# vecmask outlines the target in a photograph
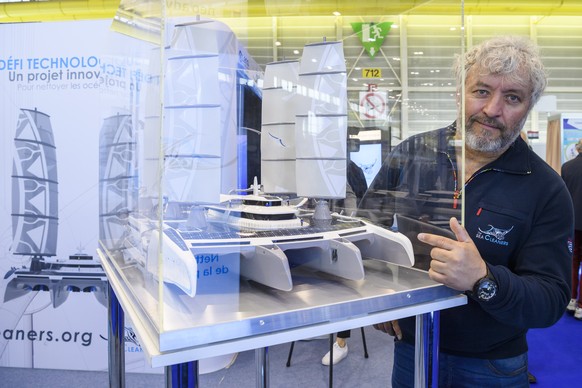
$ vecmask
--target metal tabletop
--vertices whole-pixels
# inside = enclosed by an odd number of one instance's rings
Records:
[[[163,303],[158,303],[157,281],[144,275],[139,268],[129,266],[120,259],[99,251],[103,267],[108,277],[110,284],[124,311],[129,318],[152,367],[171,365],[209,357],[265,347],[410,316],[414,316],[466,304],[466,297],[458,292],[429,279],[427,272],[376,260],[364,260],[365,278],[359,281],[347,280],[300,267],[292,269],[294,288],[290,291],[281,291],[241,279],[234,292],[211,292],[199,294],[192,298],[169,288],[163,290]]]

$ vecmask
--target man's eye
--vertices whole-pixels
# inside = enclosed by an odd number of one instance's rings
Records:
[[[521,102],[521,100],[519,96],[515,95],[508,95],[507,98],[511,103],[517,103]]]

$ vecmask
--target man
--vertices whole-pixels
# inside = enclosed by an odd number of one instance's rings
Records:
[[[579,276],[580,266],[582,259],[582,140],[581,138],[575,146],[578,155],[572,159],[563,164],[561,168],[561,175],[571,195],[574,205],[575,221],[574,244],[574,251],[572,265],[572,281],[571,300],[566,309],[573,313],[576,319],[582,320],[582,283]]]
[[[573,225],[573,211],[570,196],[562,179],[520,139],[520,132],[531,109],[538,100],[546,86],[546,75],[536,47],[526,39],[515,37],[497,37],[474,47],[456,61],[455,69],[460,107],[464,101],[464,116],[448,127],[414,136],[401,143],[387,159],[361,204],[369,214],[381,207],[383,215],[376,220],[398,227],[398,214],[450,230],[440,235],[420,232],[418,239],[427,247],[425,257],[417,257],[417,266],[427,269],[430,278],[468,295],[467,305],[441,311],[440,324],[439,387],[528,387],[526,334],[529,328],[548,327],[560,319],[569,300]],[[396,336],[392,387],[413,387],[414,365],[414,317],[375,325],[378,329]],[[460,152],[463,125],[465,137],[465,159]],[[464,71],[465,75],[464,96],[461,88]],[[464,225],[460,224],[463,200]]]

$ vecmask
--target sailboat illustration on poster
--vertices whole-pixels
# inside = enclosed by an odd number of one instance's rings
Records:
[[[52,127],[49,115],[36,109],[20,109],[14,140],[15,153],[13,162],[12,185],[12,223],[13,235],[12,254],[30,258],[30,264],[21,268],[14,268],[5,275],[5,279],[10,279],[5,292],[4,301],[12,300],[32,292],[39,291],[49,292],[54,309],[65,302],[70,292],[91,292],[101,304],[106,305],[107,279],[100,264],[92,256],[81,253],[70,254],[67,259],[58,259],[57,254],[59,195],[56,150]]]

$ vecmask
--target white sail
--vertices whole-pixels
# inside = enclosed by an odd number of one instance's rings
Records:
[[[296,91],[299,68],[299,61],[281,61],[267,64],[265,70],[263,88],[261,138],[261,182],[266,193],[296,193],[296,179],[295,112]]]
[[[137,133],[137,141],[138,145],[137,150],[136,160],[138,171],[138,182],[140,202],[146,203],[152,202],[139,211],[150,211],[155,198],[159,197],[162,173],[160,162],[160,152],[161,104],[161,93],[160,89],[161,75],[161,61],[159,49],[152,49],[149,56],[149,65],[146,73],[152,74],[152,81],[146,84],[145,101],[145,114],[143,118],[144,125],[143,130]]]
[[[296,118],[296,170],[301,179],[297,179],[297,194],[301,196],[325,199],[336,199],[345,198],[347,155],[347,77],[342,42],[324,42],[305,46],[301,60],[298,84],[299,105]]]
[[[138,210],[128,217],[128,231],[123,242],[124,252],[128,257],[135,260],[156,278],[160,270],[160,252],[163,257],[163,282],[178,285],[187,295],[194,296],[197,291],[197,265],[194,252],[186,241],[192,238],[191,233],[206,233],[208,227],[203,206],[219,203],[221,194],[237,186],[237,124],[236,105],[238,46],[233,32],[222,23],[209,20],[189,22],[169,27],[171,39],[165,47],[152,49],[149,73],[161,75],[158,82],[151,82],[146,97],[144,130],[138,132],[138,181],[139,189]]]
[[[14,140],[15,151],[12,179],[12,205],[13,253],[17,255],[29,255],[38,257],[55,256],[57,247],[58,221],[58,191],[56,153],[50,117],[46,114],[36,110],[21,109]]]
[[[170,47],[166,49],[166,79],[164,117],[164,192],[170,201],[183,202],[218,202],[220,193],[221,171],[221,106],[219,72],[219,42],[210,35],[196,34],[196,25],[190,26],[176,26],[173,41]],[[200,22],[206,25],[210,22]]]
[[[221,192],[225,192],[236,186],[237,171],[236,156],[236,143],[224,140],[236,138],[236,62],[236,41],[233,33],[218,22],[205,20],[174,26],[171,42],[164,50],[165,75],[164,96],[153,88],[148,102],[144,143],[144,171],[142,175],[146,196],[154,198],[158,196],[161,183],[163,196],[170,202],[193,203],[219,203]],[[157,49],[152,51],[152,74],[160,73],[160,53]],[[156,140],[154,130],[162,127],[162,139]]]

